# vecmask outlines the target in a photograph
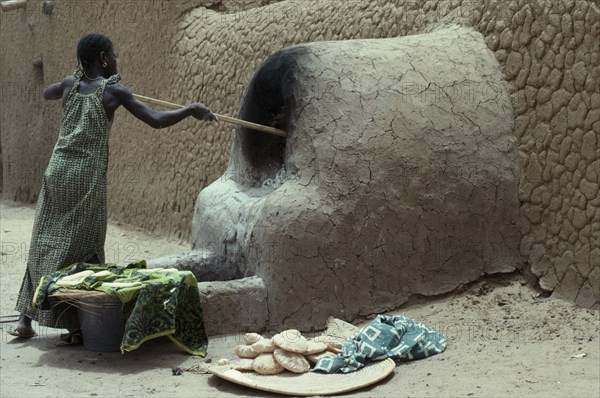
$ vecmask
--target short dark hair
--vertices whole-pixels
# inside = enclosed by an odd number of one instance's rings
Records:
[[[113,48],[113,44],[111,40],[104,35],[95,33],[84,35],[79,41],[77,47],[77,55],[78,61],[83,68],[89,67],[94,61],[101,51],[110,52]]]

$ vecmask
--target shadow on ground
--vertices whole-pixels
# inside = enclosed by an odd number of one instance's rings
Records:
[[[32,367],[46,366],[56,368],[108,374],[133,375],[149,370],[173,368],[186,368],[185,362],[191,360],[197,361],[198,357],[192,357],[172,343],[168,338],[162,337],[146,342],[136,350],[123,354],[119,352],[95,352],[84,349],[83,345],[68,345],[60,341],[60,333],[41,334],[28,340],[14,338],[3,331],[3,340],[14,349],[14,354],[18,358],[20,349],[34,349],[40,352],[36,362],[30,363]]]

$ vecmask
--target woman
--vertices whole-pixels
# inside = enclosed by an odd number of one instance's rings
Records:
[[[107,218],[106,176],[108,164],[108,140],[115,110],[121,105],[139,119],[154,128],[161,128],[173,125],[189,116],[206,121],[217,121],[215,115],[204,104],[194,103],[175,111],[156,112],[135,98],[127,88],[119,83],[120,77],[117,73],[117,57],[112,43],[106,36],[99,34],[88,34],[78,42],[77,55],[80,65],[74,75],[65,77],[62,82],[49,85],[44,89],[43,96],[49,100],[62,99],[63,113],[59,136],[48,166],[44,174],[35,217],[26,271],[18,298],[16,309],[20,314],[17,326],[10,334],[23,338],[36,336],[31,324],[33,318],[41,325],[68,329],[72,332],[80,328],[74,308],[41,311],[32,307],[32,299],[38,283],[42,276],[76,262],[103,263]]]

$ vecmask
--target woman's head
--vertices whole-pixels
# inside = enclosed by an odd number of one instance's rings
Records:
[[[94,68],[101,72],[106,77],[117,73],[117,69],[116,56],[113,44],[109,38],[101,34],[92,33],[84,36],[80,39],[77,48],[77,59],[85,71]]]

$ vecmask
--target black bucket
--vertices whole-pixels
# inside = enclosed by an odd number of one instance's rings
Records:
[[[98,352],[119,352],[125,328],[125,320],[122,314],[122,302],[116,297],[106,294],[101,296],[96,296],[82,299],[78,299],[77,312],[83,338],[83,345],[86,350]]]

